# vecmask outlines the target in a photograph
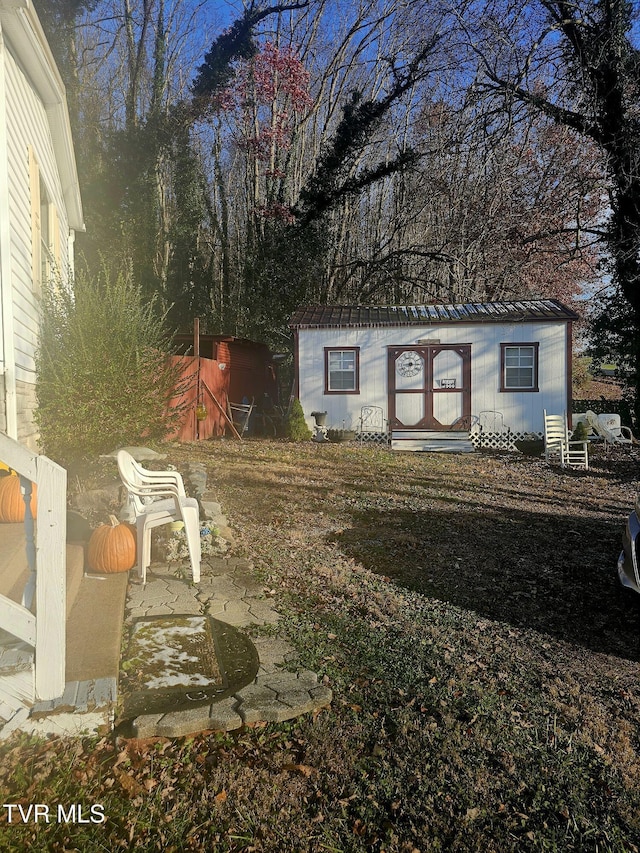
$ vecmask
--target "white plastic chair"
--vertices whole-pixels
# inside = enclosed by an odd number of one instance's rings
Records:
[[[547,463],[557,462],[563,467],[588,470],[588,441],[582,441],[570,442],[566,414],[559,415],[549,414],[544,409],[545,459]]]
[[[117,452],[117,463],[121,479],[128,493],[131,506],[135,515],[137,538],[138,570],[144,584],[146,581],[146,574],[151,558],[151,529],[174,521],[183,521],[192,570],[193,581],[197,584],[200,580],[201,549],[199,515],[199,506],[196,499],[187,497],[181,475],[175,471],[153,471],[143,468],[125,449]]]

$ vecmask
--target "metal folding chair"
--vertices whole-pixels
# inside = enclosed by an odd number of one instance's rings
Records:
[[[228,402],[229,413],[234,426],[241,437],[249,433],[250,418],[255,406],[253,398],[250,402],[236,403]]]
[[[361,408],[358,426],[358,439],[361,444],[364,440],[364,435],[386,435],[384,416],[384,412],[381,407],[368,405]]]

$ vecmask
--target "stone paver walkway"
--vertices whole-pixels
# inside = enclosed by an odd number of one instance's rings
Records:
[[[251,639],[259,656],[259,668],[255,680],[231,696],[204,706],[161,714],[140,715],[132,721],[131,734],[136,737],[164,736],[175,737],[210,729],[230,731],[247,723],[283,721],[331,704],[332,692],[313,672],[306,670],[290,671],[296,659],[295,649],[280,637],[268,635]],[[250,626],[276,625],[279,617],[273,601],[253,576],[251,563],[243,558],[203,556],[201,582],[197,585],[191,584],[189,568],[187,564],[184,579],[176,576],[175,567],[153,564],[145,585],[133,582],[129,584],[125,628],[126,632],[135,618],[181,614],[206,614],[240,629]],[[225,539],[232,542],[232,533],[218,503],[205,493],[199,497],[209,524],[216,527]]]

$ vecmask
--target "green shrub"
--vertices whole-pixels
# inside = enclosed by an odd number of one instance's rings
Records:
[[[47,291],[43,297],[40,343],[36,361],[37,375],[37,418],[44,452],[60,463],[68,465],[127,444],[147,443],[164,439],[175,430],[183,415],[183,408],[169,408],[169,401],[177,389],[184,389],[180,368],[171,364],[166,355],[170,350],[171,337],[164,332],[164,320],[156,315],[153,302],[145,301],[129,271],[113,274],[105,268],[98,277],[78,276],[72,288],[60,285]]]
[[[305,420],[303,410],[300,401],[296,398],[293,402],[287,422],[287,437],[293,441],[302,441],[311,439],[312,434]]]
[[[588,438],[588,431],[586,426],[583,421],[579,421],[575,426],[571,437],[573,441],[586,441]]]

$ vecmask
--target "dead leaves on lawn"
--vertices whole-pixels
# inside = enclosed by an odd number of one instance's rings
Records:
[[[540,461],[493,456],[459,459],[268,442],[209,442],[177,449],[171,462],[203,461],[236,534],[239,548],[258,568],[266,596],[276,596],[283,615],[279,628],[297,646],[304,664],[333,686],[334,700],[331,710],[281,725],[256,724],[232,734],[207,733],[175,741],[92,739],[70,747],[56,740],[39,742],[24,738],[1,747],[0,779],[6,798],[106,799],[109,817],[98,843],[115,850],[137,843],[143,849],[325,853],[425,853],[429,851],[512,853],[533,849],[589,850],[634,849],[640,833],[640,667],[627,643],[633,622],[615,600],[613,575],[621,525],[634,500],[636,472],[597,459],[590,474],[575,476],[547,468]],[[71,846],[59,838],[58,851]]]

